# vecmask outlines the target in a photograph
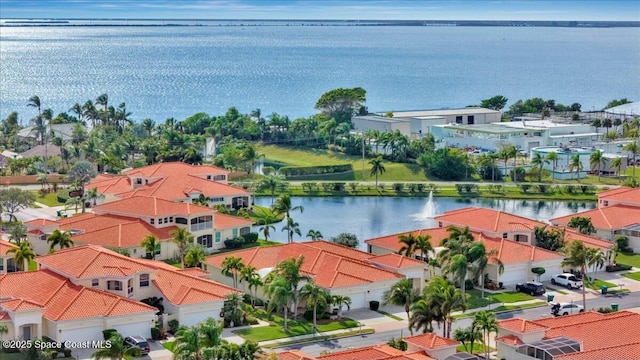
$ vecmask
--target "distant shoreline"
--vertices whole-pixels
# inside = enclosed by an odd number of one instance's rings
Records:
[[[628,27],[640,27],[640,21],[492,21],[470,20],[453,20],[449,21],[439,20],[312,20],[292,19],[288,20],[234,19],[230,20],[214,19],[210,20],[190,19],[0,19],[0,27],[42,27],[47,26],[66,27],[85,26],[100,27],[116,27],[125,26],[129,27],[188,26],[282,26],[427,26],[482,27],[557,27],[580,28],[605,28]]]

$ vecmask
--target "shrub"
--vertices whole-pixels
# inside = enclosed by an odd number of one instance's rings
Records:
[[[177,319],[173,319],[169,321],[168,322],[169,333],[175,334],[179,328],[179,322]]]
[[[358,247],[359,242],[356,235],[351,233],[342,233],[337,236],[330,239],[333,242],[342,245],[354,248]]]
[[[257,242],[258,238],[258,233],[256,232],[252,232],[245,234],[241,235],[241,236],[243,239],[245,244],[251,244]]]
[[[521,182],[525,180],[526,172],[525,168],[519,167],[513,168],[515,169],[510,170],[510,175],[511,179],[515,182]]]
[[[417,191],[419,192],[423,192],[425,188],[425,185],[421,183],[418,183],[417,186]]]
[[[64,349],[63,350],[64,357],[71,357],[72,351],[71,349],[66,348]]]
[[[328,192],[330,192],[332,190],[333,186],[333,184],[324,182],[325,183],[321,183],[321,184],[323,191]]]
[[[102,331],[104,339],[105,340],[109,340],[113,334],[117,333],[119,332],[115,329],[106,329]]]
[[[538,279],[538,281],[540,280],[540,276],[544,274],[546,271],[547,270],[543,267],[535,267],[531,269],[531,272],[537,275]]]
[[[462,184],[457,184],[456,185],[455,184],[456,190],[458,194],[462,194],[462,193],[464,190],[464,185]]]
[[[616,264],[612,265],[608,265],[605,267],[605,271],[608,272],[613,272],[630,270],[632,267],[632,266],[624,264]]]
[[[529,184],[518,184],[518,187],[525,193],[527,193],[531,187],[531,185]]]
[[[153,340],[159,340],[160,338],[160,330],[158,328],[154,327],[152,327],[151,330],[151,336]]]
[[[65,204],[70,197],[69,194],[70,189],[62,189],[56,193],[57,199],[59,203]]]
[[[342,182],[335,182],[337,183],[333,183],[333,190],[336,191],[344,191],[346,183]]]
[[[258,319],[252,316],[246,316],[245,321],[246,325],[258,325],[259,323]]]
[[[394,183],[392,187],[393,187],[394,191],[399,192],[403,191],[404,185],[403,183]]]
[[[475,184],[464,184],[464,188],[467,193],[475,193],[479,192],[479,186]]]
[[[601,313],[605,314],[615,312],[615,310],[611,308],[607,308],[601,307],[596,310],[600,313]]]
[[[576,187],[572,185],[568,185],[564,187],[565,192],[568,194],[574,194],[576,191]]]
[[[628,237],[624,236],[620,236],[615,239],[615,241],[619,251],[624,252],[630,252],[629,245],[629,241]]]
[[[371,301],[369,302],[370,310],[377,311],[379,309],[380,303],[379,301]]]
[[[353,171],[353,168],[351,164],[342,164],[338,165],[312,166],[292,166],[282,167],[279,169],[279,173],[287,178],[294,177],[312,175],[320,175],[327,174],[342,173],[346,172]]]
[[[417,184],[411,183],[410,183],[406,185],[408,189],[409,192],[415,192],[417,188]]]
[[[230,239],[224,240],[225,247],[229,249],[235,249],[239,248],[243,245],[244,241],[243,237],[242,239],[241,237],[240,240],[237,238],[233,238],[235,239]]]
[[[538,186],[537,184],[538,190],[541,194],[545,194],[550,190],[550,186],[548,185],[543,184],[539,184]]]
[[[468,280],[465,280],[465,289],[466,291],[471,290],[475,287],[474,286],[473,280],[469,279],[466,279]]]
[[[271,166],[263,166],[262,169],[262,174],[266,176],[270,175],[275,173],[275,168]]]

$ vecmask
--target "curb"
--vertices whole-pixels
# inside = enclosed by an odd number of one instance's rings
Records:
[[[486,311],[491,311],[495,314],[499,314],[512,312],[520,310],[524,310],[529,309],[544,307],[548,306],[548,303],[544,303],[539,305],[514,309],[508,310],[496,311],[488,310]],[[455,319],[456,320],[472,317],[475,312],[474,312],[469,313],[464,315],[466,316],[462,316]],[[500,305],[503,306],[505,305]]]
[[[261,347],[266,348],[275,349],[292,345],[305,344],[313,343],[321,341],[325,341],[331,339],[337,339],[353,337],[363,335],[367,335],[375,333],[375,329],[363,329],[362,332],[346,335],[341,335],[337,334],[334,336],[330,335],[320,336],[313,338],[306,339],[302,339],[298,341],[293,341],[271,344],[264,345],[260,345]]]

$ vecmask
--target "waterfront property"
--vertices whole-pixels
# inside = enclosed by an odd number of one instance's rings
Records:
[[[154,254],[156,259],[168,259],[176,255],[177,247],[171,240],[171,233],[179,228],[187,229],[193,236],[194,245],[200,245],[210,252],[224,248],[224,240],[235,238],[251,232],[252,220],[219,213],[210,208],[194,204],[170,201],[155,197],[135,196],[95,206],[94,212],[57,220],[38,219],[27,222],[28,239],[36,254],[45,254],[49,252],[49,244],[46,240],[55,229],[59,229],[70,232],[76,245],[91,244],[117,249],[126,250],[134,257],[152,258],[152,254],[141,246],[142,239],[151,234],[159,240]]]
[[[517,360],[530,360],[534,359],[547,360],[553,359],[564,360],[585,360],[614,358],[618,360],[628,360],[637,359],[640,354],[640,339],[637,335],[637,325],[640,320],[640,314],[627,311],[614,312],[607,314],[592,311],[577,314],[557,317],[549,317],[532,320],[526,320],[519,318],[499,321],[496,340],[498,358]]]
[[[301,270],[305,274],[311,276],[315,284],[325,289],[332,295],[350,296],[351,300],[351,308],[355,309],[368,307],[370,301],[381,301],[383,293],[399,280],[405,278],[412,280],[416,289],[422,289],[425,283],[424,274],[424,263],[395,254],[384,255],[378,256],[326,241],[314,241],[253,248],[213,255],[207,257],[205,269],[211,273],[211,279],[229,285],[233,284],[232,278],[222,273],[222,264],[225,258],[232,256],[240,258],[245,265],[255,267],[263,278],[281,261],[302,256],[304,259]],[[239,288],[248,292],[248,285],[240,282]],[[258,296],[264,298],[263,294]]]
[[[163,322],[175,319],[182,325],[191,326],[208,317],[219,319],[225,296],[237,291],[218,283],[206,279],[190,270],[181,270],[161,262],[130,258],[98,246],[86,245],[58,251],[53,254],[37,257],[38,271],[0,274],[0,321],[8,325],[9,333],[4,338],[20,338],[26,340],[46,336],[56,341],[90,341],[103,339],[102,330],[115,329],[125,336],[140,335],[150,337],[150,330],[157,318],[156,313],[160,309],[144,304],[141,300],[153,297],[161,298],[164,309]]]
[[[149,196],[174,201],[190,203],[204,201],[208,206],[223,205],[231,209],[237,209],[250,206],[252,202],[252,196],[250,191],[228,184],[228,171],[210,165],[191,165],[180,162],[169,162],[156,164],[130,170],[121,175],[100,174],[85,186],[85,190],[97,189],[98,193],[105,196],[98,202],[108,202],[135,196]]]
[[[640,208],[640,188],[634,188],[623,187],[619,188],[608,190],[598,193],[598,207],[605,207],[617,205],[624,205],[629,206],[636,207]]]

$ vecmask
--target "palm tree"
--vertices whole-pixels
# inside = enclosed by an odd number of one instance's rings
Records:
[[[311,276],[301,274],[301,269],[304,262],[304,256],[300,255],[297,259],[291,258],[284,260],[277,264],[272,272],[275,276],[279,276],[290,284],[294,294],[294,308],[296,312],[294,312],[294,319],[297,317],[297,311],[299,299],[299,284],[303,281],[307,282],[312,281]]]
[[[590,162],[591,168],[597,167],[598,171],[598,181],[600,181],[601,177],[601,167],[606,164],[606,159],[603,155],[603,152],[599,150],[595,150],[597,151],[592,152],[590,156]]]
[[[494,312],[486,311],[486,310],[482,310],[475,313],[473,322],[474,326],[482,329],[483,335],[483,341],[485,352],[484,359],[489,359],[489,339],[491,332],[498,332],[497,324],[497,320]]]
[[[551,152],[547,155],[546,159],[552,163],[552,182],[554,182],[555,178],[555,173],[557,165],[557,163],[559,159],[557,152],[553,151],[555,152]]]
[[[622,157],[615,157],[611,162],[611,167],[613,167],[617,169],[616,175],[617,175],[619,179],[621,174],[622,161]]]
[[[588,235],[596,232],[596,230],[592,223],[591,218],[587,217],[577,216],[573,216],[568,223],[567,226],[571,228],[577,229],[580,233]]]
[[[450,337],[451,333],[451,325],[453,320],[451,314],[454,311],[459,310],[466,311],[465,299],[464,299],[460,290],[455,288],[448,280],[440,276],[436,276],[430,280],[424,292],[425,301],[432,304],[437,310],[438,318],[444,322],[443,336]]]
[[[14,254],[14,261],[19,268],[25,272],[28,268],[28,263],[34,259],[35,254],[27,241],[21,241],[17,248],[12,248],[6,251],[7,254]],[[22,266],[19,265],[22,264]]]
[[[288,242],[291,243],[293,242],[293,235],[295,234],[299,236],[301,236],[301,231],[299,225],[299,223],[295,222],[293,218],[287,218],[285,227],[284,225],[281,231],[286,231],[287,233],[288,238]]]
[[[185,255],[184,259],[186,267],[200,267],[206,258],[206,252],[203,246],[199,245],[190,246],[188,250]]]
[[[632,154],[632,160],[633,158],[632,164],[634,165],[633,168],[633,173],[632,173],[634,180],[636,177],[636,158],[637,156],[640,152],[640,147],[637,142],[634,141],[625,145],[623,148],[623,150]]]
[[[439,308],[437,308],[433,302],[428,302],[423,299],[419,299],[411,305],[411,316],[409,320],[409,325],[410,329],[415,329],[416,332],[422,329],[424,333],[433,331],[433,321],[442,321],[439,317]]]
[[[147,132],[147,136],[150,137],[152,136],[152,132],[155,127],[155,123],[152,119],[148,118],[147,118],[142,121],[142,125],[143,129]]]
[[[407,319],[410,320],[410,306],[419,296],[416,289],[413,289],[413,284],[411,280],[405,278],[396,283],[388,290],[383,293],[383,305],[387,305],[389,304],[399,306],[404,306],[405,311],[407,314]],[[410,327],[409,329],[412,335],[414,329]]]
[[[74,243],[72,239],[71,234],[67,231],[61,231],[58,229],[56,229],[48,236],[46,241],[50,244],[50,253],[54,252],[56,246],[58,246],[60,249],[72,247]]]
[[[583,279],[585,279],[586,268],[588,260],[587,255],[587,249],[584,245],[582,241],[576,240],[570,243],[563,251],[566,257],[561,264],[563,266],[568,266],[574,268],[580,268],[580,272]],[[583,308],[587,310],[586,303],[586,299],[585,286],[582,286]]]
[[[576,172],[576,178],[579,183],[580,180],[579,175],[583,167],[582,163],[580,160],[580,154],[576,154],[571,156],[571,159],[569,165],[569,170],[571,171],[575,170]]]
[[[238,282],[239,274],[243,267],[245,266],[241,258],[235,256],[231,256],[224,259],[222,263],[222,273],[226,276],[233,276],[233,284],[234,288],[238,288]]]
[[[398,252],[398,254],[411,258],[415,252],[416,248],[416,239],[412,232],[406,234],[402,234],[398,236],[399,243],[403,245]]]
[[[140,348],[136,346],[130,347],[126,346],[122,337],[118,332],[114,332],[109,339],[109,346],[103,347],[96,351],[92,355],[92,359],[99,360],[105,359],[106,360],[121,360],[127,358],[133,357],[137,357],[141,356],[141,352]]]
[[[370,176],[375,176],[375,182],[376,188],[378,185],[378,176],[383,174],[386,170],[383,163],[383,159],[381,155],[378,155],[378,156],[370,160],[369,163],[372,166],[370,172]]]
[[[338,318],[342,318],[342,312],[343,306],[346,306],[348,311],[349,309],[350,311],[351,299],[349,296],[336,295],[331,296],[331,304],[338,307]]]
[[[505,177],[507,174],[507,168],[508,160],[512,157],[516,158],[517,152],[515,146],[514,146],[510,144],[502,146],[501,147],[497,154],[500,159],[504,161],[504,169]]]
[[[227,342],[221,339],[223,326],[223,323],[217,321],[212,318],[207,318],[202,322],[194,326],[186,327],[182,327],[176,332],[173,352],[175,360],[205,360],[213,357],[212,355],[219,352],[221,347]]]
[[[415,250],[420,250],[421,256],[422,261],[428,262],[429,257],[429,253],[433,252],[434,250],[431,244],[431,236],[428,234],[421,234],[416,236],[415,245]]]
[[[268,223],[261,227],[260,227],[259,231],[261,231],[264,236],[265,241],[268,241],[268,237],[270,236],[270,230],[275,230],[275,226]]]
[[[242,324],[242,320],[245,315],[245,312],[243,308],[244,303],[243,303],[242,299],[238,293],[232,293],[225,296],[224,306],[223,308],[225,316],[225,320],[229,320],[231,327],[237,326]]]
[[[277,199],[273,207],[274,213],[279,214],[284,214],[288,231],[288,242],[291,243],[292,241],[291,225],[290,216],[290,212],[298,211],[302,214],[304,210],[304,207],[300,205],[298,206],[293,206],[291,198],[289,194],[281,194]],[[300,233],[297,234],[300,235]]]
[[[287,323],[289,308],[292,301],[295,303],[297,297],[291,283],[283,278],[276,275],[267,285],[265,291],[265,295],[270,299],[267,310],[271,312],[277,308],[283,308],[283,331],[288,331]]]
[[[109,115],[110,115],[108,103],[108,94],[104,93],[106,94],[99,95],[95,102],[96,105],[101,105],[102,107],[102,111],[101,109],[100,114],[102,118],[102,125],[109,125]]]
[[[464,349],[473,355],[473,350],[476,340],[480,340],[483,335],[480,328],[473,322],[471,325],[465,328],[459,328],[455,330],[453,334],[453,338],[458,341],[462,342]],[[467,341],[469,344],[469,349],[467,346]]]
[[[595,276],[598,270],[602,268],[607,260],[607,256],[602,250],[594,248],[588,248],[586,257],[587,259],[587,268],[593,267],[593,277],[595,280]],[[593,282],[593,279],[589,280]]]
[[[452,274],[457,281],[460,286],[463,297],[464,298],[466,287],[465,281],[471,264],[468,263],[467,257],[463,254],[455,254],[449,259],[443,269],[443,274]]]
[[[40,96],[35,95],[31,97],[30,97],[27,104],[28,107],[33,107],[37,109],[38,111],[38,116],[42,115],[41,114],[41,101],[39,97]]]
[[[94,207],[97,205],[97,200],[106,198],[104,194],[98,192],[97,188],[93,188],[86,191],[86,199],[91,201]]]
[[[272,206],[274,203],[274,199],[276,191],[285,191],[287,186],[286,182],[285,182],[283,177],[274,174],[270,174],[262,179],[258,184],[258,191],[264,190],[268,190],[271,195],[271,200]]]
[[[181,261],[181,268],[185,268],[184,261],[184,257],[189,245],[193,244],[193,237],[189,231],[183,228],[179,228],[169,233],[172,236],[172,240],[176,245],[178,249],[178,253]]]
[[[310,238],[314,241],[321,239],[323,237],[322,233],[318,230],[317,231],[312,229],[310,229],[307,234],[306,236]]]
[[[483,250],[484,254],[477,259],[475,264],[473,268],[474,274],[474,278],[480,276],[481,280],[481,297],[484,298],[484,277],[485,271],[490,261],[496,264],[498,268],[498,275],[502,275],[504,272],[504,265],[502,261],[498,258],[498,252],[495,248],[487,252]],[[480,243],[477,249],[485,249],[484,244]]]
[[[538,182],[542,182],[542,174],[544,163],[549,164],[550,160],[549,159],[545,159],[539,152],[535,152],[531,160],[531,165],[537,168],[538,168]]]
[[[149,234],[141,241],[140,246],[149,254],[151,254],[151,258],[152,260],[156,260],[156,251],[159,249],[160,245],[157,237],[153,234]]]
[[[264,284],[256,268],[252,266],[248,265],[243,267],[240,271],[240,282],[245,281],[247,282],[248,288],[251,295],[251,304],[255,309],[255,298],[257,298],[257,291],[258,287],[265,285]]]
[[[313,306],[313,332],[317,331],[317,308],[319,304],[322,307],[326,307],[328,303],[329,294],[326,290],[321,287],[316,285],[312,282],[308,282],[301,288],[300,293],[300,299],[305,300],[308,306]]]

